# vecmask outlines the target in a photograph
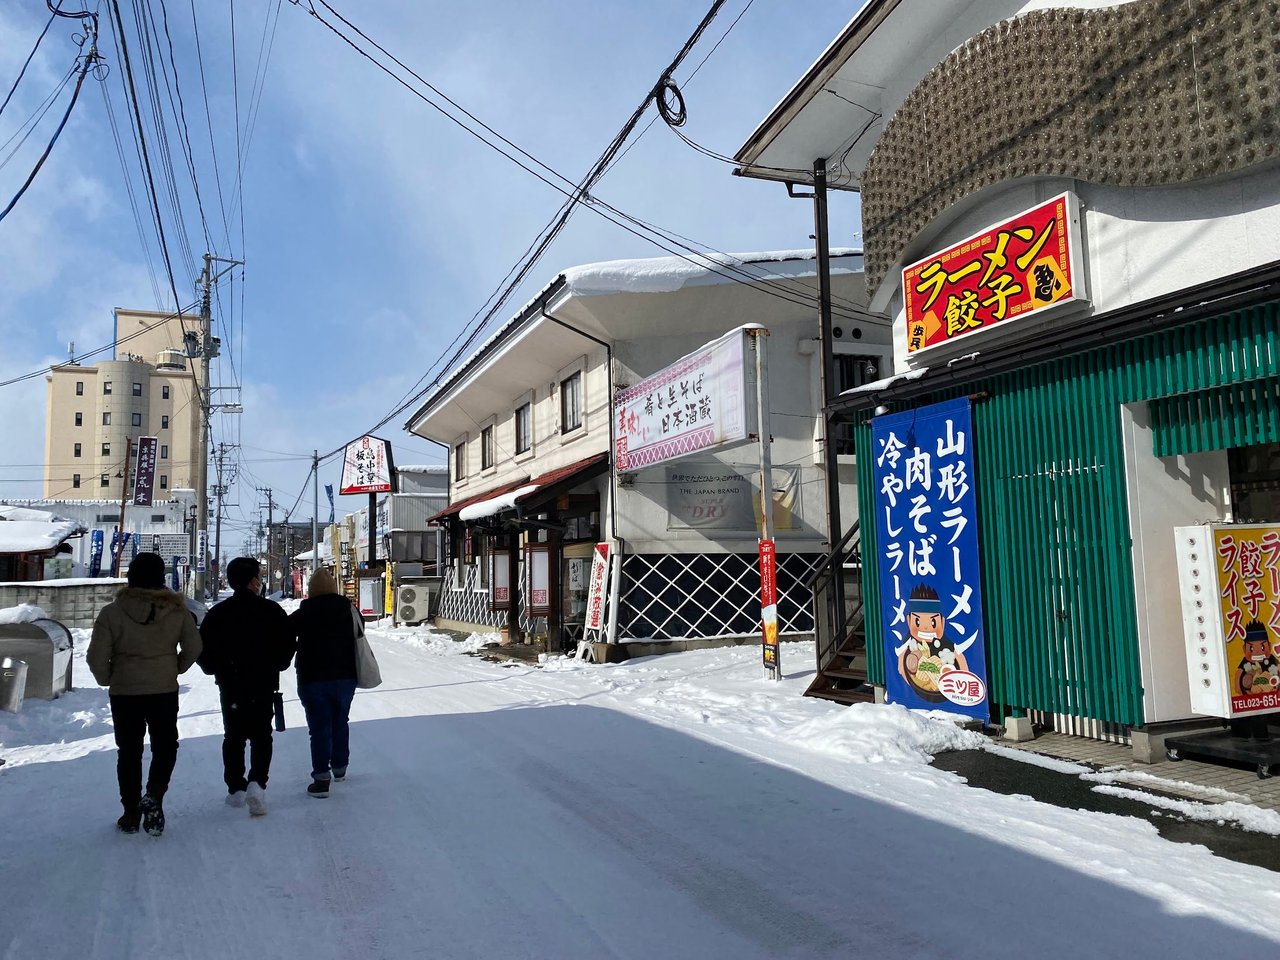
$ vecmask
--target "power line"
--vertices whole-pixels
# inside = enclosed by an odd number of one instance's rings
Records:
[[[0,115],[4,112],[25,74],[28,67],[57,16],[56,12],[51,15],[30,53],[26,59],[18,75],[0,107]]]

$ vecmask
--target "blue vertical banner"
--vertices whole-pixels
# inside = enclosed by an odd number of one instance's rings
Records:
[[[176,555],[172,557],[171,574],[172,590],[180,592],[182,588],[180,569],[180,562],[182,558]]]
[[[94,529],[91,535],[91,545],[89,565],[89,576],[95,578],[100,575],[104,544],[104,531],[100,529]]]
[[[966,397],[872,420],[877,541],[887,700],[910,708],[947,710],[987,720],[989,713],[981,595],[981,574],[973,456],[971,403]]]
[[[333,524],[335,521],[335,510],[333,489],[333,485],[325,485],[325,489],[330,505],[331,510],[330,511],[329,524]]]

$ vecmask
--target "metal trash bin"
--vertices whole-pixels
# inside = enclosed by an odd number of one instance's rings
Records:
[[[25,661],[6,657],[0,660],[0,711],[15,713],[20,711],[24,698],[28,665]]]

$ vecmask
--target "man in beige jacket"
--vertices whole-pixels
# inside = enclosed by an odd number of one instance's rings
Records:
[[[108,687],[118,755],[117,770],[123,814],[116,823],[124,833],[137,833],[140,824],[152,837],[162,835],[165,823],[162,803],[177,758],[178,677],[194,664],[202,649],[201,639],[192,615],[187,611],[182,595],[164,588],[165,561],[156,553],[141,553],[129,564],[128,585],[98,614],[85,660],[98,684]],[[151,761],[145,796],[142,792],[143,737],[150,733]]]

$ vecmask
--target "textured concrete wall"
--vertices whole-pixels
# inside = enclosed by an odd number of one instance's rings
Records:
[[[0,609],[27,603],[41,607],[50,618],[61,622],[68,627],[91,627],[99,611],[113,600],[123,584],[123,580],[105,579],[91,582],[79,582],[57,586],[53,581],[45,582],[0,584]]]

